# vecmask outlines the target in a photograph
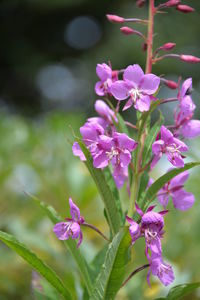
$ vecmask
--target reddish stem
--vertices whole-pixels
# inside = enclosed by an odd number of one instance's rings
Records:
[[[154,4],[154,1],[156,0],[149,0],[149,17],[148,28],[147,45],[147,54],[146,65],[146,69],[145,73],[151,73],[152,69],[152,63],[153,49],[152,51],[153,45],[153,38],[154,22],[154,18],[156,11]]]

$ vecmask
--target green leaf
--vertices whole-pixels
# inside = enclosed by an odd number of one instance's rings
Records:
[[[141,202],[144,195],[144,193],[147,187],[147,185],[149,181],[149,176],[148,171],[147,171],[143,172],[143,173],[140,180],[140,185],[138,193],[138,204],[140,204],[140,202]]]
[[[68,290],[63,284],[61,280],[54,271],[39,258],[30,250],[23,244],[20,242],[13,236],[4,232],[0,231],[0,240],[17,253],[26,261],[39,273],[60,293],[64,298],[68,300],[72,299],[71,295]]]
[[[128,257],[129,247],[131,243],[131,239],[130,235],[128,231],[128,226],[122,230],[114,237],[112,242],[109,245],[103,265],[95,283],[94,289],[92,295],[90,299],[93,300],[105,300],[109,299],[110,300],[115,298],[115,296],[120,288],[125,274],[125,267],[128,261]]]
[[[86,159],[85,163],[90,173],[94,180],[99,191],[101,197],[104,203],[105,208],[109,223],[112,234],[114,235],[119,231],[120,227],[123,222],[122,217],[122,212],[121,205],[118,200],[116,202],[115,196],[113,193],[113,184],[111,188],[109,185],[111,181],[107,182],[106,178],[103,171],[101,169],[95,168],[93,166],[93,160],[89,151],[85,145],[81,140],[77,139],[77,141],[87,160]],[[107,170],[108,174],[109,170]]]
[[[182,299],[182,297],[189,294],[195,290],[196,289],[200,287],[200,282],[196,282],[198,283],[181,284],[174,287],[170,289],[170,290],[166,298],[162,298],[162,299],[173,300],[177,300]]]
[[[64,244],[70,252],[76,262],[78,268],[86,287],[89,295],[90,293],[91,295],[92,287],[92,281],[90,275],[90,270],[88,265],[81,253],[80,249],[77,249],[76,243],[73,239],[70,239],[63,241]],[[40,206],[46,214],[49,217],[53,224],[55,224],[62,221],[61,217],[60,217],[52,206],[48,205],[42,201],[41,201],[36,197],[28,193],[25,193],[29,196],[34,200],[36,204]]]
[[[193,162],[191,163],[187,163],[183,168],[175,169],[172,170],[168,172],[155,181],[149,188],[147,191],[142,204],[141,207],[141,209],[145,211],[149,204],[150,203],[153,201],[156,196],[158,192],[166,183],[179,174],[196,166],[200,166],[200,162]]]
[[[159,119],[153,126],[149,132],[146,138],[143,151],[142,167],[143,167],[147,164],[151,157],[152,153],[152,145],[155,140],[157,135],[160,130],[160,128],[163,122],[163,117],[161,113]]]

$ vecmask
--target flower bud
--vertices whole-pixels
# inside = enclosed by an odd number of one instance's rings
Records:
[[[200,62],[200,58],[198,57],[197,57],[190,55],[180,55],[180,59],[183,61],[190,63],[199,63]]]
[[[183,5],[179,4],[181,5],[177,5],[176,9],[179,11],[183,12],[184,13],[188,13],[196,11],[195,10],[195,9],[187,5]]]
[[[146,51],[148,46],[146,42],[142,44],[142,50],[145,52]]]
[[[135,32],[132,28],[128,27],[124,26],[126,27],[121,27],[120,30],[123,34],[128,35],[134,34]]]
[[[108,14],[106,16],[109,21],[115,23],[124,23],[125,19],[122,17],[116,15]]]
[[[136,5],[139,7],[143,7],[145,3],[145,0],[137,0]]]
[[[173,49],[176,45],[177,44],[173,43],[169,42],[170,43],[166,43],[160,47],[159,46],[159,50],[168,51]]]
[[[165,80],[164,83],[165,85],[171,89],[177,89],[178,87],[178,83],[174,82],[176,81],[169,80]]]
[[[172,7],[177,6],[180,2],[180,0],[170,0],[165,3],[165,7]]]

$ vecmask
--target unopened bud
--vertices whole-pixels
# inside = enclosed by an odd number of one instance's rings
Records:
[[[143,43],[142,46],[142,50],[145,51],[147,50],[147,45],[148,47],[147,43]]]
[[[113,70],[112,73],[112,78],[114,81],[118,80],[118,71],[117,70]]]
[[[166,8],[167,7],[172,7],[177,6],[180,2],[180,0],[170,0],[168,1],[164,4]]]
[[[143,7],[145,3],[145,0],[137,0],[136,5],[139,7]]]
[[[120,30],[123,34],[128,35],[134,34],[135,32],[132,28],[128,27],[124,26],[126,27],[121,27]]]
[[[115,23],[124,23],[125,19],[122,17],[115,15],[107,14],[106,16],[109,21]]]
[[[180,59],[183,61],[190,63],[199,63],[200,62],[200,58],[198,57],[197,57],[190,55],[180,55]]]
[[[188,13],[196,11],[195,10],[195,9],[187,5],[183,5],[179,4],[181,5],[177,5],[176,9],[179,11],[183,12],[184,13]]]
[[[176,81],[169,80],[165,80],[164,83],[165,85],[171,89],[177,89],[178,87],[178,83],[174,82]]]
[[[173,49],[176,45],[177,44],[173,43],[169,42],[170,43],[166,43],[160,47],[159,46],[159,50],[161,50],[168,51]]]

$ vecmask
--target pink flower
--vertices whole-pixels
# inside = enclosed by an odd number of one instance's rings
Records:
[[[69,201],[71,218],[66,218],[67,222],[60,222],[56,224],[55,225],[53,230],[57,237],[61,240],[66,240],[70,238],[70,237],[73,239],[78,239],[79,237],[79,243],[78,241],[77,247],[79,247],[81,243],[83,238],[82,233],[80,226],[80,225],[84,223],[84,219],[81,215],[80,217],[80,211],[78,207],[74,204],[71,198],[69,198]]]
[[[126,218],[127,221],[130,225],[129,230],[132,240],[132,244],[134,244],[137,239],[141,236],[141,230],[139,224],[129,217],[127,215]]]
[[[181,152],[189,151],[187,145],[178,139],[174,137],[172,133],[164,126],[161,126],[161,139],[158,140],[154,142],[152,146],[152,150],[154,154],[155,155],[151,165],[152,169],[162,156],[164,154],[166,154],[167,158],[170,162],[170,163],[176,167],[183,167],[184,163]]]
[[[103,63],[104,64],[98,64],[96,68],[96,72],[100,80],[100,81],[97,82],[95,86],[95,90],[96,94],[100,96],[104,96],[109,93],[110,93],[110,88],[113,82],[113,81],[117,80],[116,73],[114,73],[115,75],[113,78],[113,73],[111,67],[110,68],[107,64]]]
[[[193,194],[185,191],[183,187],[185,182],[188,179],[189,173],[186,171],[175,177],[166,184],[164,186],[158,193],[158,199],[161,204],[165,209],[167,205],[170,197],[171,197],[175,208],[183,211],[188,209],[192,207],[194,203],[195,199]]]
[[[118,100],[122,100],[129,99],[125,106],[123,110],[130,108],[133,104],[136,110],[142,111],[148,111],[150,107],[150,103],[153,95],[157,90],[159,86],[160,82],[160,78],[153,74],[144,74],[144,73],[140,66],[135,64],[136,65],[131,65],[126,68],[123,75],[123,80],[119,80],[114,82],[111,86],[110,90],[113,96]]]
[[[94,167],[99,168],[103,168],[107,167],[110,162],[113,167],[113,176],[115,180],[117,187],[119,188],[122,186],[128,175],[128,166],[131,161],[131,152],[137,147],[137,143],[132,139],[130,139],[127,135],[123,133],[119,133],[115,132],[112,137],[110,137],[103,135],[99,136],[97,147],[97,151],[93,154],[92,153]]]
[[[186,138],[191,138],[196,137],[200,135],[200,121],[198,120],[192,120],[195,108],[196,108],[195,104],[193,102],[190,94],[192,89],[192,78],[187,78],[189,79],[185,80],[182,86],[181,90],[178,95],[179,102],[179,106],[177,111],[176,111],[174,116],[175,122],[175,129],[174,134],[177,136],[181,135]]]
[[[169,264],[165,263],[160,255],[152,255],[151,259],[149,260],[150,264],[150,268],[148,273],[147,275],[147,279],[149,286],[150,284],[150,275],[152,272],[152,275],[157,276],[162,283],[166,286],[167,286],[173,282],[175,278],[174,275],[172,267]]]

